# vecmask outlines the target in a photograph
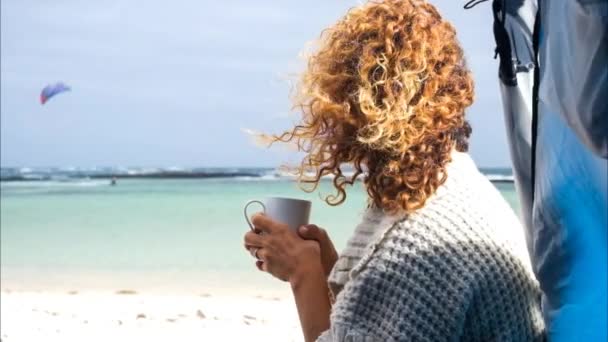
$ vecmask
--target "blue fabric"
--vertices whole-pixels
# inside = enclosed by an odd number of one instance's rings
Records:
[[[534,238],[533,258],[535,268],[543,293],[543,308],[549,341],[608,341],[608,177],[608,161],[590,147],[587,137],[574,127],[571,119],[579,115],[598,115],[598,113],[579,113],[564,106],[564,81],[572,86],[585,82],[570,78],[566,81],[564,73],[557,73],[558,66],[580,65],[582,61],[572,59],[573,54],[562,54],[569,36],[563,34],[563,19],[558,24],[555,19],[568,14],[559,12],[568,8],[553,3],[541,7],[541,30],[539,52],[540,78],[533,214]],[[596,91],[587,92],[589,99],[576,98],[578,102],[594,103],[593,108],[608,108],[608,102],[605,97],[598,97]],[[589,49],[587,58],[592,60],[602,56],[594,55],[594,49]],[[598,90],[607,87],[600,78],[596,84]],[[604,137],[598,140],[603,142],[608,132],[604,131]],[[581,27],[568,27],[575,31]],[[579,77],[592,77],[578,73]],[[608,64],[604,57],[603,67]],[[571,108],[582,108],[572,104]],[[580,59],[586,55],[579,54]],[[571,97],[573,91],[568,90]]]
[[[608,191],[608,56],[608,0],[539,0],[540,32],[538,51],[538,64],[539,78],[536,139],[533,166],[528,156],[530,145],[527,137],[532,131],[529,118],[534,101],[526,101],[527,97],[532,95],[527,82],[529,70],[527,66],[532,39],[533,25],[530,21],[536,14],[537,0],[507,1],[494,0],[494,9],[506,5],[505,21],[497,21],[508,33],[510,46],[499,50],[512,52],[500,58],[516,64],[517,80],[516,85],[501,84],[515,177],[522,204],[523,220],[526,225],[528,242],[535,271],[543,292],[543,311],[550,341],[608,341],[608,274],[608,202],[606,198]]]
[[[547,110],[541,101],[539,109],[539,130],[537,150],[537,167],[533,219],[534,227],[534,252],[535,269],[543,291],[543,311],[547,325],[549,341],[608,341],[607,316],[608,263],[607,236],[608,217],[607,184],[607,161],[596,156],[585,146],[559,116]]]

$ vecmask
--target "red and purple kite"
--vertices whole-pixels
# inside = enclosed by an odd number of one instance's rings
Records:
[[[71,90],[71,88],[63,83],[59,82],[55,84],[48,85],[42,89],[40,96],[40,101],[43,106],[49,99],[58,94]]]

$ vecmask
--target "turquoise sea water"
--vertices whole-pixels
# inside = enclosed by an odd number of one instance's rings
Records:
[[[318,193],[308,194],[299,190],[294,182],[286,180],[252,180],[238,179],[146,180],[119,180],[118,186],[110,186],[107,180],[85,180],[65,182],[49,181],[1,182],[0,215],[2,288],[47,289],[109,288],[142,287],[164,290],[196,290],[209,287],[231,289],[247,286],[273,287],[278,283],[255,269],[252,258],[242,248],[242,238],[248,227],[243,219],[242,206],[246,201],[272,195],[303,198],[313,200],[312,220],[310,221],[328,229],[339,251],[343,247],[365,206],[365,195],[360,184],[352,188],[345,203],[337,207],[328,206],[320,198]],[[512,183],[498,183],[498,187],[513,207],[518,207]],[[330,194],[329,183],[324,181],[320,192]]]

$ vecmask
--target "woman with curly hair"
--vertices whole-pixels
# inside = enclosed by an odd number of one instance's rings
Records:
[[[245,246],[255,257],[259,269],[291,284],[306,341],[533,341],[545,339],[539,304],[540,293],[531,268],[521,224],[500,194],[478,170],[466,152],[471,129],[464,117],[464,111],[473,102],[473,80],[464,60],[453,26],[444,20],[433,6],[423,0],[387,0],[380,2],[371,2],[351,10],[336,24],[323,32],[318,50],[311,56],[300,83],[296,103],[302,114],[301,123],[283,134],[269,137],[274,142],[295,143],[306,155],[297,170],[300,182],[316,187],[323,176],[332,176],[336,194],[325,198],[330,205],[338,205],[346,199],[346,189],[361,176],[369,197],[368,209],[343,252],[338,256],[326,232],[313,225],[301,227],[297,233],[259,213],[251,219],[256,229],[245,234]],[[343,173],[344,164],[356,170],[351,177]]]

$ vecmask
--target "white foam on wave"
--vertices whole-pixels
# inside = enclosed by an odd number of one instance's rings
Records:
[[[47,181],[30,181],[8,182],[1,182],[3,188],[45,188],[68,187],[87,187],[108,186],[109,181],[103,180],[80,180],[70,181],[51,180]]]
[[[27,173],[31,173],[33,170],[31,168],[27,167],[23,167],[19,169],[19,173],[23,173],[21,174]]]
[[[507,181],[511,182],[514,181],[514,177],[511,175],[492,174],[486,174],[485,176],[491,181]]]
[[[251,176],[243,176],[226,178],[224,179],[229,179],[237,181],[275,181],[288,180],[288,178],[287,177],[283,177],[276,175],[270,174],[269,174],[257,177]]]

